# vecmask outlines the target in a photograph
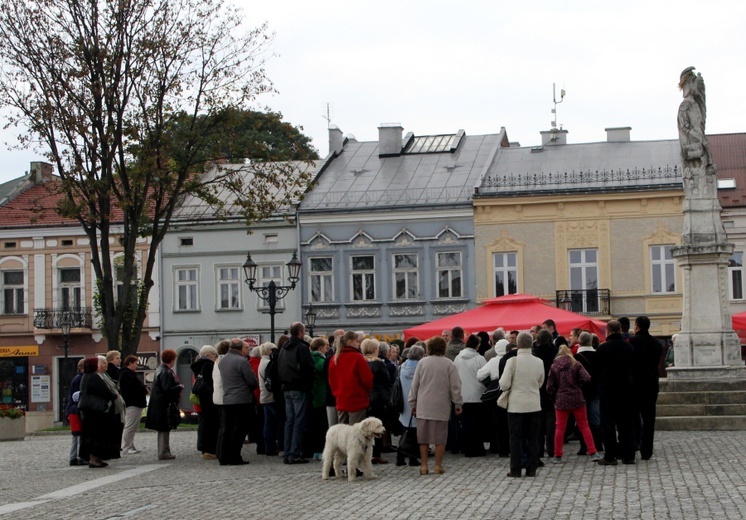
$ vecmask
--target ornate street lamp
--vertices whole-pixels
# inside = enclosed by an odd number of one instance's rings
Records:
[[[290,290],[294,289],[299,280],[299,276],[302,264],[297,257],[297,253],[294,252],[292,258],[287,264],[289,286],[278,285],[271,279],[267,286],[255,286],[258,265],[253,261],[249,251],[246,260],[243,266],[245,277],[245,282],[251,291],[256,292],[261,299],[267,302],[269,308],[271,336],[271,342],[275,343],[275,324],[276,304],[286,296]]]
[[[65,410],[67,406],[67,393],[66,389],[69,388],[69,381],[67,381],[69,374],[68,358],[70,346],[69,340],[71,327],[71,322],[69,314],[65,311],[59,324],[61,330],[63,341],[64,358],[59,373],[58,382],[60,410],[60,416],[62,424],[67,424],[67,419],[65,414]]]
[[[305,316],[308,328],[309,334],[313,338],[313,328],[315,324],[316,318],[317,317],[316,313],[313,309],[312,303],[309,303],[309,307],[307,312]]]

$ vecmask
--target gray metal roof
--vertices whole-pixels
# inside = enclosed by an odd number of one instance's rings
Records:
[[[0,185],[0,205],[4,204],[10,200],[24,189],[28,185],[29,175],[25,175],[14,179],[1,184]]]
[[[378,142],[360,142],[348,139],[342,153],[328,159],[312,190],[301,203],[299,211],[319,211],[339,209],[372,208],[401,208],[425,204],[434,205],[470,204],[472,195],[487,164],[491,161],[500,145],[506,138],[504,130],[496,134],[471,136],[465,135],[454,152],[446,151],[435,153],[404,154],[392,157],[380,158]]]
[[[661,140],[656,141],[603,142],[595,143],[554,145],[519,148],[502,148],[481,182],[476,196],[567,191],[607,191],[611,189],[642,189],[680,187],[682,183],[678,140]]]
[[[234,205],[238,198],[237,194],[223,186],[215,185],[215,196],[226,204],[222,212],[217,213],[215,207],[198,197],[191,195],[185,196],[174,213],[173,220],[178,221],[190,221],[235,218],[240,218],[240,213]],[[204,174],[204,182],[208,183],[223,171],[232,171],[240,174],[246,187],[250,190],[252,180],[264,168],[277,168],[291,175],[298,175],[302,172],[310,171],[312,176],[323,161],[318,160],[309,162],[299,161],[292,161],[272,163],[230,164],[219,165],[220,170],[214,168]],[[288,207],[277,207],[276,215],[285,214],[292,209]],[[276,194],[278,198],[286,195],[278,187]]]

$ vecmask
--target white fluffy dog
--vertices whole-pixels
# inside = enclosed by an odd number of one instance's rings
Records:
[[[327,431],[325,445],[323,453],[323,462],[322,479],[329,479],[330,469],[333,465],[336,476],[342,476],[342,465],[345,455],[347,459],[347,467],[348,481],[356,480],[356,469],[360,467],[365,478],[378,478],[373,473],[371,460],[374,438],[382,436],[385,431],[382,421],[374,417],[370,417],[354,425],[339,424],[333,426]]]

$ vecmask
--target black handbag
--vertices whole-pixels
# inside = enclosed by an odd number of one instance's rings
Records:
[[[194,382],[192,386],[192,393],[201,398],[209,394],[213,394],[213,389],[208,381],[203,377],[204,366],[196,377]]]
[[[499,384],[499,380],[490,381],[490,382],[486,389],[483,393],[480,398],[482,402],[489,403],[495,403],[502,393]]]
[[[109,402],[102,397],[85,393],[81,393],[78,405],[78,410],[85,412],[92,412],[103,413],[109,410]]]
[[[81,390],[79,395],[78,410],[85,412],[92,412],[103,413],[108,411],[109,407],[109,401],[100,396],[91,394],[88,391],[88,380],[81,381]]]
[[[397,415],[402,413],[404,409],[404,400],[402,384],[399,376],[400,368],[401,367],[397,367],[397,375],[392,388],[389,398],[389,410]]]
[[[168,406],[167,415],[168,427],[172,429],[176,429],[181,421],[181,416],[180,411],[176,404],[172,402]]]
[[[420,457],[419,446],[416,435],[416,428],[412,428],[413,415],[410,415],[410,419],[407,428],[405,429],[400,437],[396,452],[405,456],[416,458]]]

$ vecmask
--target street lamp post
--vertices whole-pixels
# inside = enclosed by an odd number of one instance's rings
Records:
[[[271,279],[267,286],[255,286],[258,265],[253,261],[248,251],[246,261],[243,265],[245,277],[245,281],[251,291],[256,292],[261,299],[267,302],[269,308],[271,337],[271,342],[275,343],[275,322],[276,304],[286,296],[290,290],[294,289],[299,279],[301,264],[297,257],[297,253],[294,252],[292,258],[287,264],[289,286],[278,285]]]
[[[60,323],[60,328],[62,333],[63,343],[62,347],[64,351],[64,356],[63,363],[59,372],[58,382],[60,399],[60,414],[62,424],[67,424],[67,419],[65,414],[65,410],[67,405],[67,398],[66,385],[69,374],[68,359],[70,344],[69,340],[71,325],[70,317],[65,312]]]
[[[308,325],[309,336],[313,337],[313,327],[314,327],[317,315],[313,308],[312,303],[309,303],[309,307],[307,312],[305,316],[307,325]]]

